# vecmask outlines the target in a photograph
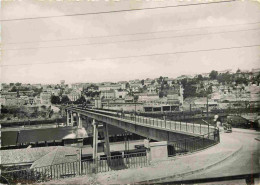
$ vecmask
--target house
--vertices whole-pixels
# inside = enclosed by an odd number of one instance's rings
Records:
[[[40,95],[40,100],[41,104],[51,104],[51,93],[49,92],[42,92]]]
[[[122,90],[126,89],[126,86],[128,82],[126,81],[121,81],[117,83],[121,85],[121,89],[124,89]]]
[[[30,103],[29,98],[28,96],[21,96],[19,97],[25,101],[25,104],[29,104]]]
[[[53,89],[50,91],[52,95],[57,96],[59,96],[61,91],[60,89]]]
[[[210,99],[207,100],[207,98],[197,98],[194,102],[195,107],[203,110],[207,110],[207,104],[209,108],[209,110],[210,110],[214,108],[217,108],[218,107],[218,103]]]
[[[168,94],[167,97],[167,103],[170,104],[179,105],[180,103],[180,99],[178,94]]]
[[[20,91],[18,92],[19,96],[29,96],[27,97],[33,96],[34,91],[30,90],[32,91]]]
[[[98,90],[100,91],[115,90],[121,89],[122,86],[119,84],[107,84],[103,85],[99,85]]]
[[[170,86],[174,85],[173,84],[174,81],[175,83],[175,79],[171,78],[168,78],[167,80],[167,84]]]
[[[68,94],[68,99],[69,97],[70,101],[74,101],[78,100],[81,96],[81,91],[79,90],[73,90]]]
[[[4,103],[3,105],[9,106],[13,106],[17,105],[17,98],[15,97],[5,97],[4,100],[3,104]]]
[[[148,93],[156,93],[157,91],[157,90],[156,86],[152,85],[149,85],[147,88]]]
[[[16,98],[18,94],[16,93],[18,92],[1,92],[1,97],[6,98],[4,97],[9,97]]]
[[[41,89],[42,87],[42,85],[40,84],[33,84],[32,86],[38,89]]]
[[[115,98],[119,99],[117,98],[124,99],[125,97],[128,93],[127,91],[121,90],[115,90]]]
[[[182,105],[183,105],[183,98],[184,100],[183,96],[184,88],[183,90],[182,85],[178,85],[176,84],[172,86],[172,88],[171,86],[169,90],[167,90],[167,98],[169,102],[167,103],[171,103],[176,104],[179,100],[179,104]]]
[[[147,93],[139,93],[135,95],[138,95],[138,101],[141,102],[152,102],[158,100],[159,100],[159,95],[155,93],[151,94]]]
[[[153,80],[147,79],[149,80],[144,80],[144,85],[149,86],[147,85],[151,85],[152,81]]]
[[[130,89],[134,92],[139,92],[142,87],[142,84],[138,82],[139,83],[130,83]]]
[[[115,90],[109,89],[111,90],[105,90],[101,91],[100,97],[106,99],[111,99],[115,98]]]
[[[125,98],[125,103],[133,103],[134,101],[134,97],[129,95],[126,95]]]

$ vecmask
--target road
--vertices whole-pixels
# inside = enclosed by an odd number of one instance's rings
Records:
[[[210,178],[225,177],[239,175],[247,174],[260,173],[260,141],[259,141],[254,138],[259,137],[260,134],[257,135],[252,133],[234,132],[232,133],[222,133],[226,135],[229,134],[229,136],[240,141],[242,143],[243,147],[241,151],[236,155],[232,158],[216,166],[202,172],[187,176],[177,179],[170,179],[172,180],[167,179],[168,183],[170,181],[182,181],[196,179],[205,179]]]

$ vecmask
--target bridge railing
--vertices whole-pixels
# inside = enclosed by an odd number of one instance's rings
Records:
[[[101,157],[95,160],[94,159],[79,161],[63,163],[47,166],[30,169],[26,169],[9,171],[2,171],[1,175],[6,179],[7,179],[10,184],[15,184],[19,183],[26,184],[31,184],[40,182],[44,182],[52,180],[57,179],[72,177],[84,175],[94,173],[98,173],[110,171],[115,170],[119,170],[123,169],[147,166],[148,164],[146,152],[142,152],[138,153],[134,153],[130,154],[120,155],[105,157]]]
[[[182,120],[178,121],[172,121],[164,119],[152,118],[131,114],[127,114],[120,112],[113,112],[101,110],[93,109],[84,109],[75,107],[74,110],[78,110],[82,111],[86,110],[86,111],[104,115],[105,116],[112,116],[118,119],[118,118],[122,120],[122,121],[127,120],[131,121],[132,124],[136,124],[153,127],[163,129],[177,131],[201,135],[207,134],[215,131],[216,127],[209,124],[207,125],[199,124],[184,122]]]
[[[218,144],[220,141],[219,131],[217,128],[215,131],[198,137],[192,138],[187,138],[179,140],[173,141],[169,145],[173,147],[172,150],[169,150],[170,153],[169,156],[173,156],[181,154],[184,154],[189,152],[193,152],[197,151],[202,150],[211,146]]]
[[[165,119],[149,118],[141,116],[135,115],[137,116],[126,115],[122,117],[122,118],[133,121],[140,124],[153,126],[154,127],[165,129],[178,131],[191,133],[200,134],[206,134],[211,132],[215,130],[215,128],[214,126],[199,124],[185,122],[179,121],[170,121]]]

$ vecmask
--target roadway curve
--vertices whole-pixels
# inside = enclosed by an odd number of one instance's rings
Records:
[[[204,171],[180,178],[169,179],[160,182],[181,181],[196,179],[196,180],[203,179],[211,178],[226,177],[235,176],[247,174],[253,174],[260,173],[260,141],[254,138],[259,137],[260,133],[258,132],[251,132],[246,130],[240,129],[234,129],[233,133],[221,133],[226,135],[228,134],[230,138],[233,138],[237,140],[241,143],[243,148],[233,157],[215,166]],[[232,144],[232,142],[229,143]]]

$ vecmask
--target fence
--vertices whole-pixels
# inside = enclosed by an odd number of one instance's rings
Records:
[[[30,183],[28,184],[47,181],[55,179],[78,176],[83,175],[94,173],[107,172],[107,171],[124,169],[128,168],[141,167],[148,165],[147,156],[145,151],[141,153],[127,154],[123,155],[119,155],[107,157],[102,157],[98,159],[94,160],[88,160],[71,162],[58,164],[30,169],[17,170],[11,171],[2,171],[2,176],[7,179],[9,183]]]
[[[201,150],[207,148],[216,144],[220,142],[219,130],[217,128],[215,131],[208,134],[203,135],[195,138],[189,138],[178,140],[171,142],[169,152],[169,156],[173,156],[177,155],[181,153],[193,152]]]
[[[210,125],[211,124],[204,125],[206,124],[201,124],[189,123],[181,120],[177,121],[172,121],[164,119],[150,118],[142,116],[137,115],[133,115],[126,114],[122,115],[118,115],[120,118],[132,121],[139,124],[148,125],[159,128],[173,130],[186,132],[190,133],[201,134],[208,134],[215,131],[215,127]]]

